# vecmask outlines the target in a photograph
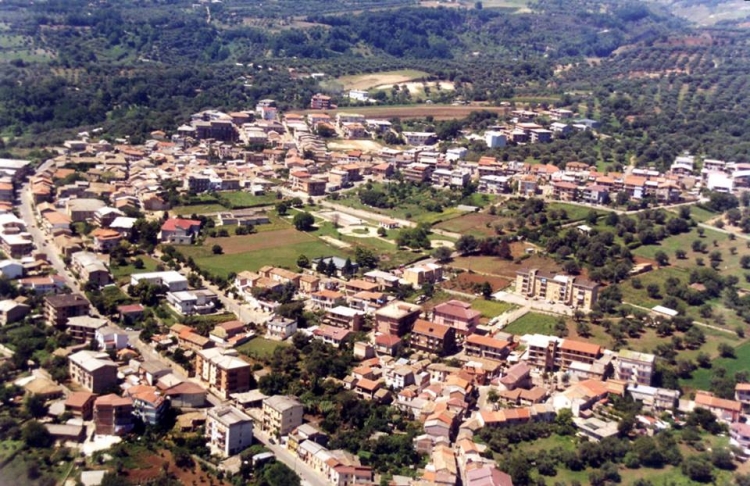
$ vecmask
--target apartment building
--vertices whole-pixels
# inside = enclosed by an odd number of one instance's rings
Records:
[[[455,329],[457,334],[461,336],[466,336],[473,334],[479,324],[481,313],[471,308],[471,304],[456,300],[451,300],[435,307],[433,311],[433,321],[439,324],[450,326]]]
[[[165,287],[170,292],[184,291],[188,289],[188,283],[187,278],[176,271],[171,271],[151,272],[132,274],[131,276],[130,285],[134,286],[143,281],[145,281],[153,285],[159,285]]]
[[[282,341],[287,339],[297,332],[297,321],[294,319],[286,319],[281,317],[277,317],[266,323],[266,330],[267,328],[266,337],[269,339]]]
[[[205,384],[215,393],[226,400],[231,394],[244,392],[250,389],[251,365],[240,358],[235,350],[215,348],[196,351],[196,377]]]
[[[319,93],[311,96],[310,108],[318,110],[326,110],[331,108],[331,97]]]
[[[395,335],[400,337],[410,332],[414,323],[419,317],[422,310],[420,306],[400,301],[395,301],[375,311],[375,322],[378,333]]]
[[[70,317],[83,316],[88,314],[90,306],[88,301],[81,294],[65,294],[63,295],[53,295],[45,297],[45,316],[48,324],[59,327],[64,327]]]
[[[263,399],[262,412],[262,429],[268,433],[278,436],[283,436],[287,435],[303,423],[304,406],[294,397],[277,395]]]
[[[719,398],[708,392],[702,391],[698,391],[695,396],[694,405],[697,408],[704,408],[710,411],[719,420],[731,423],[739,421],[742,410],[742,404],[736,401]]]
[[[253,440],[253,421],[248,415],[233,406],[212,407],[207,413],[205,428],[205,436],[208,440],[208,444],[212,451],[224,457],[232,456],[239,453],[251,445]]]
[[[506,360],[511,351],[509,341],[498,339],[488,336],[484,336],[477,334],[471,334],[464,340],[463,345],[464,351],[468,356],[472,356],[501,361]]]
[[[435,283],[441,281],[443,276],[443,269],[441,265],[430,263],[420,265],[415,265],[404,270],[403,279],[405,280],[414,286],[421,286],[426,283]]]
[[[84,283],[91,283],[101,287],[108,284],[112,281],[108,267],[103,261],[99,259],[95,253],[83,251],[72,254],[71,261],[71,268],[79,277]]]
[[[441,355],[449,354],[455,351],[456,344],[455,337],[456,333],[455,329],[449,326],[435,323],[420,319],[416,319],[410,335],[410,347],[420,350]]]
[[[133,399],[126,397],[121,397],[114,394],[110,394],[96,398],[93,410],[95,428],[97,435],[122,435],[126,434],[132,430],[134,425],[133,408]]]
[[[144,424],[155,425],[159,424],[167,411],[169,407],[169,403],[161,392],[156,387],[147,385],[135,385],[125,391],[125,396],[132,399],[133,403],[133,415],[139,418]]]
[[[525,296],[558,303],[563,303],[585,311],[590,311],[598,297],[598,284],[578,277],[566,275],[558,275],[536,269],[526,269],[517,270],[516,291]]]
[[[362,327],[364,323],[364,313],[344,306],[338,306],[327,310],[323,317],[322,322],[331,326],[348,329],[354,331],[359,331]]]
[[[630,350],[622,350],[618,353],[615,368],[615,379],[627,382],[650,386],[655,364],[655,356],[651,354],[643,353]]]
[[[110,389],[117,385],[117,366],[109,357],[107,353],[83,350],[69,356],[69,373],[72,381],[92,392],[98,394]]]
[[[82,315],[68,318],[65,326],[67,335],[68,334],[75,340],[79,342],[90,342],[96,339],[96,331],[107,326],[107,320],[86,315]]]
[[[571,340],[569,339],[564,339],[557,349],[558,351],[556,362],[557,366],[564,370],[568,369],[573,362],[588,364],[593,364],[602,354],[602,350],[601,346],[589,343]]]

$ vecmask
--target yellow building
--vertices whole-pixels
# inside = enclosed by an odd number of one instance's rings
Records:
[[[536,298],[556,303],[562,303],[586,311],[590,311],[598,298],[598,290],[599,284],[578,277],[567,275],[558,275],[536,269],[522,269],[517,272],[516,291],[527,297]]]

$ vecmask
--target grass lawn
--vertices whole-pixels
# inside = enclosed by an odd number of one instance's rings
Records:
[[[155,271],[156,267],[159,263],[158,261],[148,256],[140,255],[138,257],[143,261],[144,265],[143,269],[137,269],[131,264],[125,266],[113,267],[111,269],[112,276],[121,284],[129,282],[129,277],[134,273],[138,273],[151,272]]]
[[[585,219],[591,210],[591,208],[575,205],[557,202],[552,202],[547,205],[547,210],[558,209],[556,210],[564,209],[567,215],[567,221],[571,222]],[[606,211],[595,209],[595,212],[600,215],[606,214]]]
[[[515,308],[516,306],[512,304],[504,302],[487,300],[479,298],[472,301],[471,306],[474,310],[481,312],[483,317],[488,318],[492,318],[509,311]]]
[[[689,388],[706,390],[710,389],[711,378],[714,373],[713,368],[724,367],[730,376],[739,371],[750,371],[750,343],[747,342],[735,348],[736,358],[718,358],[712,361],[712,368],[706,369],[701,367],[695,371],[690,379],[680,381],[682,385]]]
[[[554,335],[554,328],[557,318],[551,315],[529,312],[504,328],[503,331],[509,333],[518,335],[531,334],[539,334]]]
[[[692,219],[700,223],[703,223],[709,220],[718,216],[718,214],[693,204],[690,208],[691,219]],[[675,210],[676,213],[680,210]]]
[[[236,349],[241,353],[251,357],[262,359],[270,358],[272,356],[275,349],[280,347],[289,346],[284,342],[271,340],[259,337],[257,337],[246,343]]]
[[[177,206],[169,210],[170,213],[179,216],[188,217],[193,214],[200,215],[227,211],[226,207],[220,204],[214,203],[210,203],[208,204],[202,204],[183,206]]]
[[[254,195],[248,192],[240,191],[232,191],[228,192],[222,192],[217,194],[218,199],[226,206],[233,209],[247,208],[260,206],[275,205],[278,201],[276,193],[269,193],[261,195]]]

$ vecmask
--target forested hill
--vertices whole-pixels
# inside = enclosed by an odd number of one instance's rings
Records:
[[[537,0],[525,14],[500,9],[403,7],[414,2],[403,0],[270,0],[266,2],[227,0],[222,3],[198,4],[190,0],[128,0],[91,2],[87,0],[4,0],[0,5],[0,122],[4,138],[22,137],[22,143],[35,143],[36,139],[59,140],[81,126],[103,125],[111,134],[140,136],[155,128],[173,129],[192,111],[208,108],[231,109],[246,108],[262,97],[279,98],[283,108],[304,106],[319,86],[309,78],[291,76],[287,68],[309,73],[323,70],[333,76],[392,66],[420,68],[438,77],[457,79],[469,86],[475,99],[495,101],[512,96],[515,90],[547,90],[556,65],[580,63],[584,58],[605,57],[624,46],[644,45],[690,30],[682,22],[635,1],[605,0]]]

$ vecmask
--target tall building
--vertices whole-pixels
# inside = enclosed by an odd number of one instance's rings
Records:
[[[303,420],[303,405],[294,397],[277,395],[264,399],[262,408],[263,416],[262,428],[269,433],[275,434],[279,436],[287,435],[294,429],[302,424]]]
[[[207,413],[205,428],[205,435],[208,440],[209,447],[214,451],[225,457],[237,454],[251,445],[253,440],[253,421],[248,415],[233,406],[224,406],[210,409]]]
[[[598,299],[598,284],[575,276],[554,274],[536,269],[525,268],[517,271],[516,292],[528,297],[534,297],[553,302],[566,304],[585,311],[590,311]]]
[[[231,349],[225,350],[220,347],[196,351],[196,377],[209,386],[212,391],[226,400],[231,394],[244,392],[250,389],[251,365],[237,356],[237,352]]]
[[[114,394],[110,394],[96,398],[94,405],[94,421],[97,435],[122,435],[131,431],[133,427],[133,403],[132,399],[125,397],[120,397]]]
[[[410,332],[414,323],[419,317],[422,310],[420,306],[399,301],[395,301],[375,311],[375,321],[378,332],[385,334],[396,335],[400,337]]]
[[[615,367],[615,378],[624,381],[649,386],[651,385],[655,362],[655,355],[628,350],[621,350],[618,355]]]

